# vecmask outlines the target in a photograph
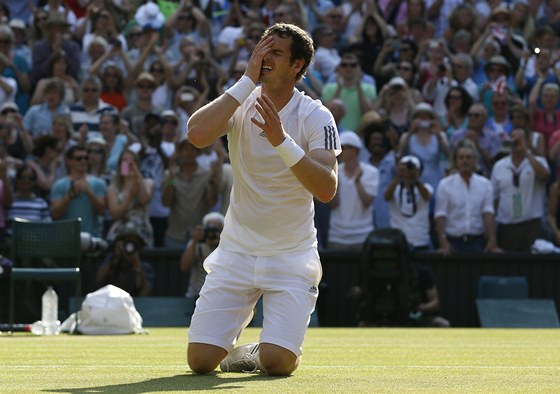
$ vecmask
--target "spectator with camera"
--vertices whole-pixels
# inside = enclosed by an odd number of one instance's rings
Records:
[[[431,197],[433,193],[433,187],[428,183],[424,183],[420,181],[422,170],[422,163],[416,156],[408,155],[401,158],[397,167],[397,171],[395,176],[385,191],[384,195],[384,199],[390,203],[390,223],[392,228],[400,229],[405,235],[409,244],[416,250],[426,250],[431,249],[429,207]]]
[[[441,160],[449,158],[449,148],[446,134],[441,130],[441,126],[433,108],[430,104],[424,102],[416,105],[411,116],[412,122],[409,131],[402,136],[400,144],[400,157],[411,154],[419,158],[423,164],[423,170],[420,181],[429,183],[435,190],[442,176],[444,175]]]
[[[190,319],[194,311],[195,303],[206,277],[207,273],[203,266],[204,260],[215,250],[218,245],[220,240],[220,236],[224,223],[224,217],[221,213],[213,212],[205,215],[202,220],[202,225],[197,225],[192,232],[192,236],[183,253],[180,260],[180,268],[182,272],[190,272],[188,289],[187,287],[186,297],[189,301],[187,312],[188,321],[190,325]]]
[[[131,224],[126,226],[116,239],[112,245],[112,249],[102,264],[98,269],[96,276],[96,287],[100,288],[108,284],[114,285],[126,291],[132,296],[149,296],[153,290],[154,272],[151,264],[140,259],[140,251],[145,245],[143,237],[134,226]]]
[[[137,230],[137,234],[142,237],[143,243],[149,247],[153,247],[153,230],[149,218],[149,207],[154,191],[154,180],[143,177],[140,171],[140,161],[137,155],[129,149],[125,149],[121,154],[119,159],[117,172],[108,188],[107,195],[107,205],[113,220],[112,224],[107,235],[107,240],[112,241],[119,237],[129,226],[133,226]]]

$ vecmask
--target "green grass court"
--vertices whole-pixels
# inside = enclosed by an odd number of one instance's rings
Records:
[[[159,393],[186,392],[190,391],[256,393],[375,393],[428,392],[487,393],[496,392],[519,393],[560,393],[560,330],[486,329],[313,328],[308,331],[301,367],[289,378],[273,378],[260,374],[236,374],[219,372],[208,376],[193,375],[186,366],[187,328],[153,328],[148,335],[106,336],[72,336],[65,334],[55,337],[41,337],[20,333],[0,336],[0,393]],[[260,330],[253,328],[244,331],[239,343],[256,341]]]

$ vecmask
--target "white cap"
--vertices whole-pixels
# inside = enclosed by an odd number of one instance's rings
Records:
[[[403,156],[400,160],[400,163],[406,164],[410,164],[409,163],[419,170],[423,167],[419,158],[413,155],[405,155],[407,156]]]
[[[167,117],[173,117],[178,120],[178,117],[176,112],[172,110],[164,110],[160,115],[162,118]]]
[[[340,145],[343,146],[345,145],[354,147],[360,149],[362,148],[363,144],[359,136],[353,131],[345,131],[341,133],[340,132],[339,138],[340,136]]]
[[[388,83],[388,84],[390,87],[395,86],[407,87],[408,86],[406,82],[402,77],[396,76],[397,77],[393,77]]]

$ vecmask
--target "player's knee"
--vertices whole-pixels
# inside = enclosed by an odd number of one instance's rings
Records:
[[[265,346],[263,350],[262,343],[259,352],[259,359],[261,368],[267,375],[274,376],[289,376],[297,367],[299,359],[296,355],[286,349],[278,348],[280,347],[271,348]]]
[[[218,364],[214,360],[210,360],[198,354],[194,354],[188,353],[188,365],[192,371],[198,374],[206,374],[211,372],[215,370]]]
[[[214,347],[207,347],[204,345],[194,344],[190,344],[187,351],[187,359],[190,369],[197,374],[206,374],[215,370],[221,360],[226,354],[225,350],[215,350]]]

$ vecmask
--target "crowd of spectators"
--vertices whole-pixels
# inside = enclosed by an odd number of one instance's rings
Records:
[[[403,229],[415,247],[450,252],[457,248],[471,250],[528,250],[536,237],[560,243],[557,175],[560,168],[560,2],[555,0],[469,1],[447,0],[184,0],[176,1],[84,0],[4,0],[0,5],[0,225],[4,241],[10,238],[10,221],[17,216],[46,221],[82,216],[83,231],[111,240],[118,239],[120,229],[132,225],[139,228],[144,246],[185,248],[206,213],[226,211],[232,186],[226,140],[201,151],[184,138],[188,119],[194,111],[220,95],[242,75],[252,50],[267,26],[277,22],[295,23],[311,33],[316,46],[315,60],[297,89],[323,102],[332,112],[339,128],[343,152],[340,157],[339,192],[331,204],[316,203],[316,221],[320,248],[359,247],[370,230],[391,226]]]

